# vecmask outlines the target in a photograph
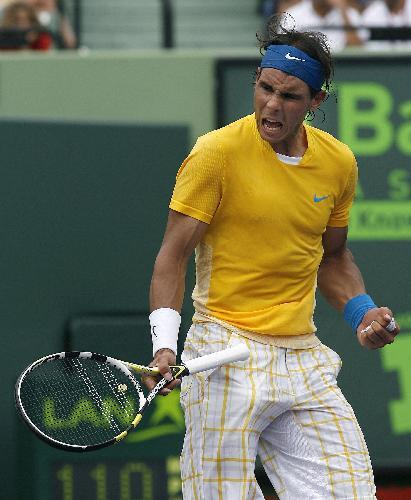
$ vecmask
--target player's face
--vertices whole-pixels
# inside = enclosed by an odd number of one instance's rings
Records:
[[[325,93],[321,91],[312,99],[308,84],[298,78],[273,68],[263,68],[257,76],[254,94],[254,105],[257,127],[262,138],[270,143],[277,152],[293,156],[301,155],[301,145],[303,130],[301,125],[308,111],[317,109],[324,99]]]

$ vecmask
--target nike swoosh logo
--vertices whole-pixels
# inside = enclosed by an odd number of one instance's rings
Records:
[[[285,56],[285,58],[289,59],[290,60],[295,60],[305,62],[305,60],[303,59],[298,58],[293,56],[289,53],[288,52]]]
[[[320,202],[328,198],[329,196],[329,195],[318,197],[315,195],[314,196],[314,202]]]
[[[157,333],[156,335],[155,330],[156,326],[152,326],[152,334],[156,337],[157,337]]]

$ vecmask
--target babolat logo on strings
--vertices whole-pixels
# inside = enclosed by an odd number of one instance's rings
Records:
[[[97,408],[91,399],[83,397],[77,401],[65,418],[58,414],[56,410],[56,404],[52,398],[45,398],[43,404],[43,412],[44,426],[49,429],[59,430],[60,429],[72,429],[84,424],[92,425],[98,428],[107,428],[111,426],[113,419],[125,426],[129,425],[133,419],[136,413],[136,405],[133,397],[126,397],[126,404],[119,405],[117,401],[113,398],[107,397],[102,399],[101,404],[101,408]]]

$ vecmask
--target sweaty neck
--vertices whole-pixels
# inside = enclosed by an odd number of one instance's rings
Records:
[[[279,143],[271,144],[271,146],[275,152],[281,154],[285,156],[294,157],[302,157],[307,149],[308,145],[307,137],[305,128],[302,123],[297,132],[290,140]]]

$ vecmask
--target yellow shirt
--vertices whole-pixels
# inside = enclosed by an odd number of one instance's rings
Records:
[[[327,226],[343,227],[348,225],[349,209],[353,200],[357,175],[356,160],[348,147],[324,131],[305,125],[308,147],[299,165],[289,165],[279,160],[269,143],[263,140],[257,130],[254,115],[249,115],[227,126],[200,137],[191,152],[178,171],[176,183],[170,204],[171,209],[210,224],[196,250],[196,285],[192,295],[196,312],[220,319],[240,329],[270,335],[299,335],[316,332],[313,320],[317,271],[323,254],[322,235]]]

